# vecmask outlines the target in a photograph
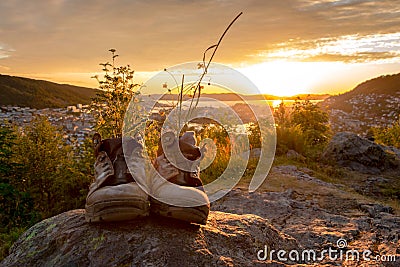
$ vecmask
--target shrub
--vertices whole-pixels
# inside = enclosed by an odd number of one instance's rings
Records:
[[[399,148],[400,148],[400,119],[392,125],[384,128],[373,128],[372,130],[375,141],[383,145],[389,146],[393,146]]]
[[[304,135],[300,127],[298,126],[286,127],[282,127],[278,126],[276,129],[277,139],[276,153],[277,155],[281,155],[285,154],[289,150],[294,150],[298,152],[299,153],[304,154],[307,146]]]
[[[276,125],[277,141],[277,147],[276,151],[277,155],[283,155],[289,150],[294,150],[304,155],[315,157],[322,151],[322,147],[327,143],[330,137],[330,131],[328,114],[320,109],[317,105],[308,100],[296,101],[293,108],[285,107],[283,101],[274,112],[274,116]]]
[[[301,101],[303,102],[297,101],[295,102],[293,111],[292,112],[291,124],[300,127],[300,128],[304,135],[306,143],[311,146],[320,145],[326,144],[329,139],[329,134],[330,130],[329,125],[329,117],[327,113],[323,111],[315,104],[308,100]]]
[[[112,54],[112,63],[107,62],[99,64],[103,66],[104,76],[100,79],[98,75],[92,76],[98,80],[100,90],[97,92],[96,97],[92,100],[91,107],[95,120],[95,129],[104,138],[112,138],[121,137],[125,114],[129,103],[136,98],[140,91],[135,91],[135,89],[139,84],[134,83],[133,76],[134,72],[129,65],[117,67],[115,65],[115,58],[118,57],[114,48],[109,50]]]
[[[12,183],[18,190],[26,192],[30,194],[34,200],[34,208],[41,213],[43,217],[51,216],[63,211],[79,206],[83,203],[78,203],[81,195],[80,189],[88,187],[88,182],[91,178],[84,175],[77,167],[76,160],[72,146],[67,144],[63,138],[61,129],[51,125],[46,117],[39,116],[34,119],[31,124],[18,133],[15,149],[15,160],[22,165],[20,176],[14,179]]]

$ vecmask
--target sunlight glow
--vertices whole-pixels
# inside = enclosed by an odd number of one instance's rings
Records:
[[[297,94],[312,93],[315,86],[323,80],[330,76],[331,73],[343,68],[344,63],[330,62],[297,62],[276,61],[272,62],[267,62],[250,66],[239,70],[252,80],[262,93],[280,96],[292,96]]]

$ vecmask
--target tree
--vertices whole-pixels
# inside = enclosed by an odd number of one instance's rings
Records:
[[[125,113],[131,100],[135,101],[139,92],[136,88],[139,84],[134,83],[133,76],[134,72],[129,65],[117,67],[115,65],[115,60],[118,56],[115,49],[110,49],[112,56],[112,63],[99,63],[103,67],[102,71],[104,72],[103,78],[101,80],[98,75],[92,76],[98,81],[100,90],[92,101],[91,106],[96,123],[95,127],[96,131],[100,133],[103,138],[112,138],[121,137]]]
[[[281,155],[286,154],[288,150],[294,150],[300,153],[304,153],[306,144],[305,145],[304,135],[302,130],[299,126],[292,122],[292,109],[286,105],[282,100],[278,107],[274,111],[274,116],[276,128],[276,135],[277,139],[276,148],[276,154]]]
[[[15,165],[12,161],[12,154],[13,156],[12,148],[14,144],[15,137],[15,133],[8,127],[0,127],[0,182],[3,182],[4,180],[8,180],[8,176],[11,175],[12,171],[13,170]]]
[[[279,127],[285,127],[289,126],[290,120],[290,115],[287,108],[282,100],[278,107],[278,108],[275,109],[274,114],[275,122],[278,128]]]
[[[24,227],[35,221],[37,214],[31,210],[33,210],[33,201],[28,193],[20,191],[13,185],[11,183],[19,173],[20,165],[14,162],[14,148],[16,136],[15,132],[9,127],[0,127],[0,224],[1,222],[0,232],[8,231],[15,227]]]
[[[249,140],[249,144],[251,149],[255,148],[259,148],[263,147],[261,145],[262,138],[259,124],[252,122],[247,125],[247,131]]]
[[[83,196],[86,195],[91,177],[80,171],[77,164],[77,160],[72,147],[65,142],[61,129],[50,124],[46,117],[39,116],[34,118],[30,126],[27,126],[18,133],[15,149],[16,155],[16,161],[23,166],[20,175],[13,180],[12,184],[21,191],[27,192],[33,198],[35,206],[35,210],[39,211],[43,217],[51,216],[67,210],[82,207],[84,202]]]
[[[305,140],[307,144],[312,146],[325,144],[328,141],[330,129],[329,124],[329,117],[327,113],[323,111],[315,104],[308,100],[301,101],[295,101],[294,107],[292,113],[291,125],[295,126],[299,126],[305,137]]]
[[[373,128],[372,131],[376,142],[387,146],[393,146],[399,148],[400,148],[400,119],[397,121],[392,125],[387,127],[381,128]]]

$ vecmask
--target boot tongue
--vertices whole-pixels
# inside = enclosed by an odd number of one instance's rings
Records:
[[[112,186],[120,184],[129,183],[134,181],[128,169],[123,151],[122,144],[122,138],[114,138],[112,139],[106,139],[101,141],[100,150],[106,152],[111,161],[113,165],[114,171],[114,175],[107,179],[106,185],[112,185]]]
[[[201,155],[200,149],[196,146],[196,142],[195,133],[192,131],[188,131],[183,134],[179,139],[179,147],[181,152],[184,156],[185,158],[190,160],[193,161],[198,159],[202,156]],[[175,136],[172,132],[166,132],[168,133],[164,133],[162,138],[161,138],[158,146],[157,157],[162,155],[163,154],[164,154],[163,146],[161,142],[164,142],[164,145],[168,147],[174,146],[175,143],[176,145],[177,139]]]
[[[100,146],[99,151],[105,151],[112,162],[114,162],[117,157],[118,154],[122,154],[123,153],[122,148],[122,139],[120,138],[113,138],[111,139],[106,139],[102,140]]]
[[[188,131],[184,133],[180,138],[180,140],[194,146],[196,145],[195,132],[193,131]]]
[[[179,142],[179,146],[182,153],[187,159],[192,160],[196,160],[201,157],[201,153],[199,148],[196,145],[195,133],[193,131],[189,131],[187,132],[186,132],[180,137]]]

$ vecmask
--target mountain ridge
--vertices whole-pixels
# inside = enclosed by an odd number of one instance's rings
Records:
[[[324,101],[320,103],[321,107],[329,112],[332,129],[335,131],[348,131],[366,135],[371,127],[386,127],[391,125],[400,118],[400,73],[397,74],[380,76],[361,83],[352,90],[342,94],[330,97]]]
[[[28,107],[40,109],[45,108],[58,108],[65,107],[69,105],[74,105],[79,103],[84,104],[89,104],[91,100],[96,94],[96,89],[89,88],[65,84],[61,84],[43,80],[38,80],[29,78],[14,76],[0,74],[0,105],[15,105],[23,107]]]
[[[348,102],[353,98],[360,95],[369,95],[373,94],[386,95],[388,96],[393,95],[400,94],[400,74],[382,75],[362,82],[355,87],[351,90],[341,94],[332,96],[324,101],[336,106],[334,107],[345,111],[351,111],[351,103]]]

